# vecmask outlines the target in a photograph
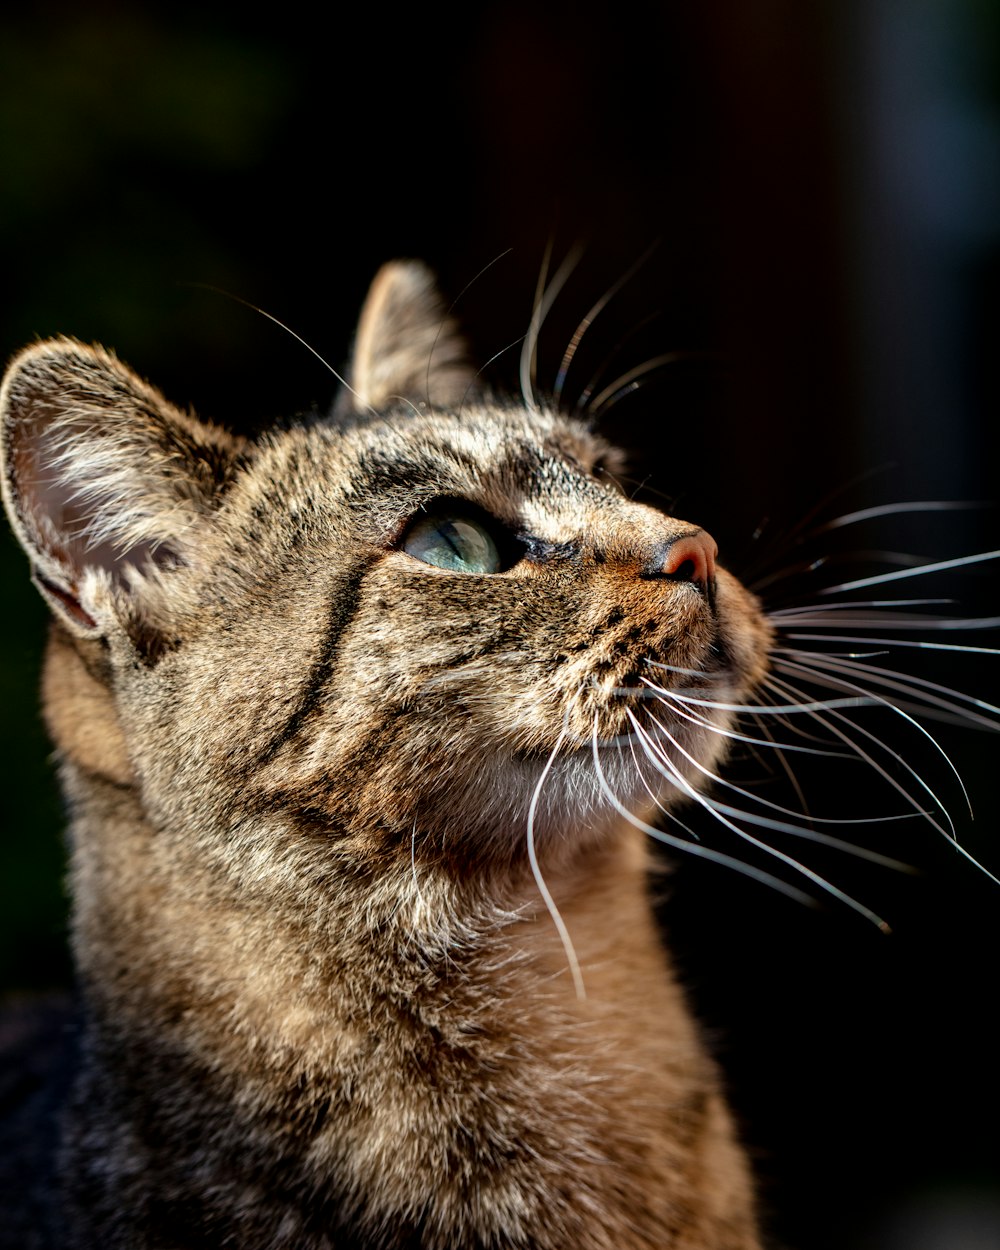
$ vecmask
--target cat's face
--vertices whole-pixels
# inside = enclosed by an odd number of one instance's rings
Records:
[[[771,634],[754,598],[715,562],[715,543],[696,526],[633,502],[617,483],[617,453],[581,427],[551,413],[461,400],[469,381],[451,335],[437,342],[440,370],[426,365],[441,318],[420,270],[398,266],[381,275],[362,319],[352,378],[356,412],[338,420],[311,421],[245,444],[178,412],[114,359],[67,341],[32,347],[14,363],[4,390],[7,504],[72,656],[80,655],[50,687],[50,723],[69,754],[92,751],[102,734],[118,780],[137,784],[153,825],[217,841],[267,818],[365,853],[506,858],[522,853],[529,812],[550,854],[605,836],[629,812],[642,816],[702,785],[724,749],[723,729],[763,676]],[[428,390],[441,407],[414,403]]]

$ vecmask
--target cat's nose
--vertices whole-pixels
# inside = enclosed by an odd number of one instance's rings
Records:
[[[657,566],[655,575],[710,586],[714,580],[716,573],[715,559],[718,553],[717,543],[705,530],[699,530],[669,540],[657,555]]]

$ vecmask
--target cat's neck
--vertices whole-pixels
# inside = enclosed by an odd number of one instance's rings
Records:
[[[550,882],[578,957],[587,997],[577,997],[561,939],[530,875],[497,906],[485,904],[482,890],[412,873],[351,901],[336,891],[323,911],[290,920],[251,895],[178,891],[177,845],[145,821],[137,794],[69,764],[66,778],[86,852],[75,857],[78,949],[91,1000],[90,1062],[79,1093],[88,1107],[87,1139],[77,1142],[75,1191],[118,1185],[107,1198],[143,1212],[173,1186],[184,1191],[193,1221],[241,1230],[241,1246],[271,1245],[274,1227],[294,1227],[296,1246],[326,1245],[312,1225],[316,1210],[353,1211],[359,1230],[390,1220],[413,1229],[414,1244],[487,1246],[526,1219],[533,1246],[658,1247],[664,1226],[713,1228],[722,1215],[706,1208],[697,1172],[702,1160],[745,1197],[747,1183],[714,1082],[653,928],[642,845],[623,835],[589,858],[586,872],[564,871]],[[104,1157],[133,1159],[117,1183],[87,1173],[95,1132],[104,1138]],[[258,1243],[242,1232],[251,1190],[263,1231]],[[720,1236],[710,1244],[741,1249],[754,1243]],[[622,1202],[589,1202],[610,1185]],[[304,1206],[288,1199],[289,1188],[314,1195]],[[95,1129],[94,1103],[110,1110]]]
[[[91,984],[129,990],[123,1006],[144,1025],[164,1013],[157,1026],[166,1029],[175,1010],[174,991],[186,998],[185,1025],[193,1027],[201,1015],[207,1030],[216,1015],[243,1022],[259,1047],[264,1037],[285,1057],[301,1049],[304,1063],[327,1067],[333,1054],[308,1058],[340,1017],[402,1013],[415,1020],[445,1007],[452,1018],[462,1006],[479,1027],[512,1011],[523,1018],[530,1002],[542,1003],[555,1028],[603,1017],[611,1004],[641,1006],[640,1019],[659,1007],[684,1018],[667,959],[658,939],[649,899],[647,857],[642,837],[626,827],[589,851],[586,865],[562,863],[546,880],[572,945],[568,947],[527,865],[480,879],[455,877],[443,866],[394,862],[381,877],[367,869],[350,875],[341,866],[320,900],[318,880],[287,879],[279,908],[266,890],[247,889],[246,878],[205,877],[194,890],[183,860],[204,856],[203,830],[185,847],[185,830],[156,829],[143,811],[138,783],[100,776],[66,759],[62,773],[72,803],[80,965]],[[261,816],[260,839],[271,845],[287,832]],[[135,924],[142,916],[142,942],[137,945]],[[578,963],[581,994],[574,983],[573,962]],[[245,828],[240,835],[252,842],[255,830]],[[292,902],[301,885],[301,906]]]

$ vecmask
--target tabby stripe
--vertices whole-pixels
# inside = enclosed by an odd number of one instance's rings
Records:
[[[413,460],[392,459],[379,451],[360,456],[357,472],[352,476],[352,485],[359,498],[364,509],[370,507],[370,494],[391,494],[404,489],[409,496],[448,494],[459,484],[450,473],[445,476],[440,465],[431,460]]]
[[[282,746],[296,734],[314,708],[335,664],[341,636],[356,614],[362,581],[374,557],[368,556],[353,565],[346,574],[336,580],[330,595],[330,618],[320,652],[306,680],[297,705],[285,723],[271,739],[255,761],[260,765],[270,762]]]

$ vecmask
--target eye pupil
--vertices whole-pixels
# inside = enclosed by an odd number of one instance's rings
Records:
[[[413,523],[405,537],[402,548],[410,555],[429,565],[451,571],[484,574],[499,572],[501,563],[497,545],[487,528],[475,517],[450,512],[437,515],[422,516]]]

